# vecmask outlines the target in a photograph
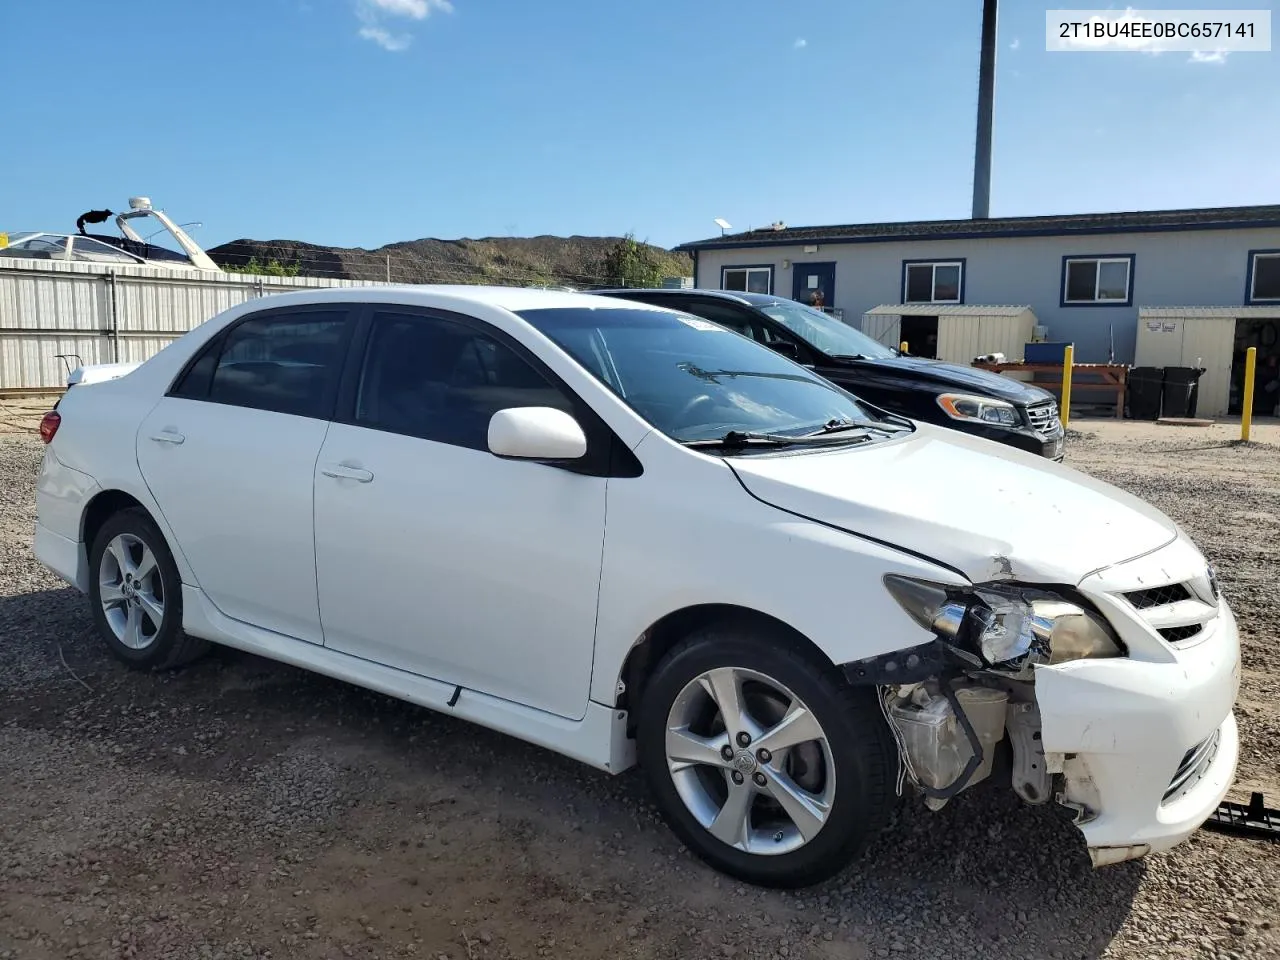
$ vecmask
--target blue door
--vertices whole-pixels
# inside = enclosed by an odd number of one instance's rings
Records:
[[[835,280],[835,263],[831,262],[793,263],[793,299],[818,309],[829,310],[834,306]]]

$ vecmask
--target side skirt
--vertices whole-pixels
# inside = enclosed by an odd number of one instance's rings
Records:
[[[379,664],[237,621],[216,610],[200,589],[183,584],[184,629],[198,637],[350,683],[445,714],[452,715],[567,756],[614,775],[635,765],[634,741],[626,736],[627,712],[588,700],[585,718],[573,721],[488,695]]]

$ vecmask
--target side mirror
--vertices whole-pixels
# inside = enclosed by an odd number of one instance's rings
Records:
[[[494,456],[545,461],[576,460],[586,455],[587,441],[583,429],[572,416],[558,409],[547,407],[524,407],[499,410],[491,417],[487,437],[489,450]]]
[[[796,344],[790,341],[782,340],[778,340],[769,343],[768,346],[777,352],[793,360],[799,360],[800,355],[799,350]]]

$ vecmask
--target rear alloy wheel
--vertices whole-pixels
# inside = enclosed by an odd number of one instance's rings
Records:
[[[90,597],[97,630],[117,657],[129,665],[145,669],[176,667],[203,654],[208,643],[183,633],[181,585],[176,566],[161,532],[144,510],[134,508],[117,513],[106,521],[95,537],[90,552],[91,577]]]
[[[718,869],[749,882],[769,886],[794,887],[818,882],[841,870],[886,818],[892,802],[889,780],[894,750],[871,690],[849,689],[835,672],[788,648],[778,637],[720,629],[701,632],[674,650],[658,667],[645,692],[638,733],[641,760],[669,824],[693,851]]]

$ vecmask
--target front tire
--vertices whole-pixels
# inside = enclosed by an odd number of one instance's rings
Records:
[[[134,507],[111,516],[97,532],[90,549],[90,603],[97,630],[115,657],[133,668],[149,670],[174,668],[197,658],[209,649],[206,641],[186,635],[182,629],[182,603],[181,582],[173,557],[159,528],[145,511]]]
[[[643,694],[637,733],[639,758],[664,817],[678,837],[697,855],[720,871],[755,885],[792,888],[818,883],[841,871],[885,822],[893,805],[891,778],[896,762],[895,748],[871,689],[850,688],[834,668],[794,649],[780,630],[740,623],[700,629],[672,650],[658,665]]]

